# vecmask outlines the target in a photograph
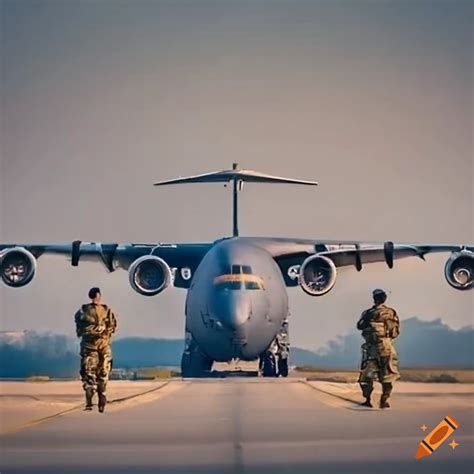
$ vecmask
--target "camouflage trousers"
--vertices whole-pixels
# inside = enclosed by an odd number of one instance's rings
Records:
[[[92,388],[94,392],[97,391],[101,394],[105,394],[107,383],[112,366],[112,354],[110,344],[106,344],[99,347],[92,348],[87,346],[81,347],[81,363],[80,374],[84,390]]]
[[[377,343],[364,343],[362,346],[362,358],[359,379],[359,383],[371,384],[375,381],[382,383],[389,383],[391,384],[400,378],[398,363],[398,358],[396,350],[390,338],[384,338]]]

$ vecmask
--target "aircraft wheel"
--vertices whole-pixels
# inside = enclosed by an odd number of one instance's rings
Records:
[[[193,343],[191,346],[189,353],[183,353],[181,363],[181,371],[182,377],[186,378],[190,377],[195,378],[205,377],[212,367],[213,360],[203,354],[197,345]]]
[[[280,358],[278,362],[278,374],[282,376],[283,377],[287,377],[288,375],[288,358],[283,358],[285,359]]]
[[[262,365],[262,375],[265,377],[276,377],[277,375],[277,370],[275,356],[269,351],[268,351],[263,354],[261,359]]]

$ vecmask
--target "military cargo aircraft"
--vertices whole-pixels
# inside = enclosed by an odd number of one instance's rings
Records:
[[[172,285],[187,290],[185,306],[185,347],[182,359],[182,376],[187,377],[201,377],[210,370],[214,361],[253,360],[260,359],[263,376],[286,376],[288,372],[288,343],[287,338],[288,296],[286,288],[299,286],[311,297],[321,297],[335,286],[339,267],[354,266],[359,272],[365,264],[384,261],[391,269],[395,259],[414,257],[424,259],[427,254],[434,252],[450,252],[444,270],[447,283],[456,290],[472,290],[474,278],[474,245],[430,245],[357,242],[238,236],[238,196],[245,182],[258,183],[272,183],[317,186],[316,182],[278,177],[240,168],[235,163],[232,169],[154,183],[158,186],[192,183],[228,183],[232,185],[233,207],[233,235],[207,243],[172,243],[126,244],[85,242],[77,240],[69,244],[0,244],[0,271],[3,282],[11,288],[21,287],[31,282],[36,273],[38,258],[48,254],[61,254],[68,258],[74,267],[85,261],[101,262],[109,273],[119,268],[127,270],[131,287],[140,294],[149,297],[157,295]]]

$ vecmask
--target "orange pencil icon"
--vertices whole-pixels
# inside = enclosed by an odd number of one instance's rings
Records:
[[[446,416],[420,443],[416,455],[416,460],[432,454],[454,431],[458,428],[459,424],[455,419],[449,416]]]

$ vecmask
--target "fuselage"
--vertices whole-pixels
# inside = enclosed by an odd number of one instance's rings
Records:
[[[288,296],[281,272],[271,255],[263,249],[237,238],[219,241],[205,256],[195,272],[186,300],[186,330],[190,332],[204,353],[216,361],[226,361],[236,358],[244,360],[255,360],[271,344],[288,314]]]

